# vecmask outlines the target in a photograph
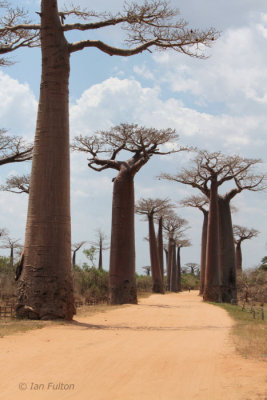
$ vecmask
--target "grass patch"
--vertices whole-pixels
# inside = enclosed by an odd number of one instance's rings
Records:
[[[226,310],[235,321],[235,324],[232,330],[232,334],[235,346],[237,350],[243,357],[248,358],[252,358],[267,362],[267,327],[266,314],[264,321],[259,318],[254,319],[252,314],[247,311],[242,311],[242,308],[240,306],[236,306],[224,303],[211,303],[222,308]]]
[[[47,326],[64,323],[66,321],[43,321],[35,320],[17,319],[7,318],[5,319],[0,321],[0,338],[3,338],[5,336],[17,334],[26,332],[30,330],[43,328]]]

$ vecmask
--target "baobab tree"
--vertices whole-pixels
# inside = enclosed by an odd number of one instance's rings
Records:
[[[149,234],[149,242],[150,254],[152,277],[153,285],[152,290],[156,293],[164,293],[163,268],[161,268],[160,255],[160,251],[163,252],[163,243],[161,249],[159,249],[155,233],[154,224],[154,217],[158,215],[162,226],[162,214],[165,210],[169,210],[173,207],[169,199],[151,198],[141,198],[136,204],[135,208],[135,212],[140,215],[144,215],[148,218]],[[159,233],[159,237],[163,237],[161,233]]]
[[[8,178],[7,177],[6,184],[4,185],[0,185],[0,190],[3,191],[7,191],[13,193],[19,194],[24,193],[29,194],[30,186],[30,176],[28,175],[24,175],[18,176],[20,175],[15,175]]]
[[[23,247],[21,243],[20,244],[20,239],[15,239],[11,238],[7,233],[3,236],[2,241],[3,244],[0,245],[0,248],[5,249],[9,249],[10,251],[10,257],[9,255],[10,262],[10,266],[13,270],[14,266],[14,250],[16,249],[20,249],[20,251]]]
[[[233,225],[233,230],[234,238],[236,246],[236,254],[235,252],[236,258],[235,256],[236,264],[236,268],[237,272],[242,272],[242,256],[241,245],[243,241],[252,239],[253,238],[258,236],[259,232],[258,230],[252,228],[248,228],[243,226],[237,225]]]
[[[86,242],[87,241],[80,241],[82,242],[77,242],[72,245],[72,266],[75,267],[76,263],[76,255],[77,253]]]
[[[98,229],[96,235],[96,239],[97,240],[90,242],[97,250],[99,254],[98,263],[98,269],[101,270],[103,269],[103,251],[105,251],[109,249],[110,248],[109,245],[107,241],[107,237],[104,232],[100,229]]]
[[[175,239],[175,243],[177,250],[177,290],[180,291],[181,291],[181,249],[185,247],[189,247],[192,245],[190,240],[182,237],[178,237]]]
[[[100,131],[96,135],[84,137],[80,136],[75,138],[72,148],[77,151],[88,153],[90,156],[88,166],[98,172],[109,168],[117,170],[117,175],[113,180],[112,225],[111,232],[111,236],[109,296],[111,304],[137,303],[135,272],[135,252],[134,229],[134,178],[136,174],[150,159],[154,155],[165,155],[185,150],[185,148],[177,146],[168,151],[159,150],[161,145],[177,141],[178,136],[174,130],[170,129],[159,129],[139,127],[137,124],[122,124],[112,128],[108,131]],[[132,156],[127,160],[118,160],[117,157],[122,152],[128,152]],[[99,158],[102,154],[107,155],[107,158]]]
[[[71,271],[70,204],[69,128],[69,112],[68,103],[70,62],[70,54],[89,48],[96,48],[105,54],[128,57],[145,51],[171,49],[193,57],[204,58],[203,48],[212,44],[219,34],[213,28],[203,31],[187,28],[187,23],[183,20],[176,21],[178,11],[171,9],[165,1],[145,1],[143,5],[135,3],[125,4],[123,10],[115,15],[108,13],[98,13],[94,11],[82,10],[78,7],[59,11],[57,0],[41,0],[40,24],[33,24],[23,20],[2,19],[0,29],[1,38],[16,35],[23,38],[21,46],[34,46],[39,37],[42,54],[42,73],[31,179],[31,190],[29,198],[27,223],[26,228],[24,264],[28,268],[23,268],[18,287],[17,315],[30,318],[43,319],[63,318],[70,320],[75,312]],[[106,27],[120,27],[127,32],[127,48],[114,47],[100,40],[82,40],[72,43],[67,42],[65,33],[74,31],[91,32]],[[0,54],[6,54],[16,49],[16,41],[8,40],[7,44],[1,45]],[[66,18],[76,18],[83,19],[83,23],[66,23]],[[26,33],[30,36],[25,38]]]
[[[204,300],[230,302],[236,299],[236,281],[235,254],[231,215],[230,202],[237,194],[244,190],[257,191],[265,189],[265,175],[261,173],[255,173],[252,168],[262,160],[256,159],[251,159],[243,158],[237,155],[230,156],[224,155],[220,152],[209,153],[207,150],[199,150],[194,162],[194,166],[190,169],[184,169],[176,175],[162,174],[161,178],[189,185],[200,190],[205,195],[209,198],[209,202],[210,206],[209,211],[206,259],[205,287],[203,296]],[[223,195],[218,193],[219,188],[224,182],[234,181],[234,188]]]
[[[180,217],[172,211],[170,211],[164,216],[163,221],[163,229],[166,231],[168,239],[168,248],[167,277],[167,290],[173,291],[177,291],[177,270],[176,247],[176,242],[183,237],[183,232],[187,229],[188,221]]]
[[[185,207],[189,207],[198,208],[203,214],[203,219],[201,239],[201,252],[200,275],[200,289],[199,294],[202,295],[204,291],[205,270],[206,268],[206,253],[207,239],[208,217],[208,209],[209,201],[207,196],[201,195],[197,196],[193,195],[186,198],[179,203]]]

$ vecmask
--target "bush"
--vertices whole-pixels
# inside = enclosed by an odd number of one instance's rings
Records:
[[[148,292],[152,292],[152,277],[150,276],[137,275],[136,278],[137,292],[141,293]]]
[[[75,266],[73,271],[74,285],[74,292],[76,300],[81,300],[86,301],[92,298],[99,300],[103,300],[107,299],[108,295],[108,272],[103,270],[99,270],[94,267],[90,267],[86,266],[82,268]]]
[[[182,290],[188,290],[189,288],[193,290],[198,290],[200,286],[200,281],[199,277],[192,274],[182,274],[181,277],[181,284]]]
[[[6,300],[10,299],[16,295],[16,285],[15,278],[14,280],[15,274],[14,270],[10,265],[10,261],[9,257],[4,257],[0,256],[0,293],[1,299],[5,299]]]

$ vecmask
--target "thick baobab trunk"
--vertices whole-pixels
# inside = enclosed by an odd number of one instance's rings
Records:
[[[206,257],[207,239],[208,219],[208,212],[207,211],[203,212],[203,214],[204,216],[202,228],[201,248],[201,262],[200,281],[200,290],[199,294],[202,295],[203,295],[204,291],[205,273],[206,267]]]
[[[235,250],[233,232],[231,214],[230,205],[230,201],[219,196],[218,197],[219,221],[219,262],[221,278],[221,293],[223,302],[231,303],[233,301],[235,302],[237,298],[236,277],[235,256]]]
[[[24,249],[24,260],[22,273],[18,287],[18,296],[16,308],[17,316],[33,319],[52,319],[59,318],[71,320],[75,312],[71,268],[71,239],[70,216],[70,185],[69,140],[68,93],[69,69],[69,56],[68,45],[62,31],[58,15],[57,4],[56,0],[43,0],[41,8],[41,28],[42,72],[40,94],[32,167],[25,242]]]
[[[177,289],[180,293],[181,289],[182,291],[181,286],[181,258],[180,253],[181,249],[178,245],[177,250]]]
[[[235,258],[236,268],[236,272],[238,273],[242,272],[242,255],[241,246],[241,242],[237,242],[235,252]]]
[[[168,250],[164,248],[165,256],[166,267],[168,264]]]
[[[152,280],[153,284],[152,291],[155,293],[164,293],[163,284],[163,278],[161,273],[159,257],[157,242],[155,233],[153,215],[148,215],[149,229],[149,236],[150,256],[151,264]]]
[[[170,290],[170,282],[171,274],[172,256],[172,234],[169,234],[168,247],[168,252],[167,269],[167,282],[166,289],[169,290]]]
[[[177,273],[176,254],[176,245],[174,240],[172,240],[172,251],[171,249],[172,257],[171,269],[170,286],[170,291],[173,292],[177,292]]]
[[[159,218],[158,227],[158,235],[157,239],[158,243],[158,251],[159,257],[160,269],[162,277],[162,281],[164,278],[164,262],[163,245],[163,230],[162,221],[162,217]]]
[[[206,301],[210,301],[221,302],[220,278],[219,261],[219,222],[218,205],[217,186],[217,182],[214,180],[211,181],[210,198],[210,206],[208,222],[207,242],[206,265],[205,281],[203,299]]]
[[[122,304],[129,303],[136,304],[137,302],[135,267],[134,212],[134,177],[125,167],[118,174],[114,181],[112,212],[111,242],[110,261],[109,290],[109,300],[110,304]]]
[[[102,239],[100,236],[99,249],[99,256],[98,269],[101,270],[103,269],[102,256]]]

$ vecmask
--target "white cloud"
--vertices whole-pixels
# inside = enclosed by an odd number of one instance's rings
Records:
[[[31,90],[27,84],[22,84],[1,71],[0,72],[0,115],[1,127],[9,130],[9,134],[14,135],[25,136],[28,140],[32,140],[34,136],[37,107],[37,102]]]

